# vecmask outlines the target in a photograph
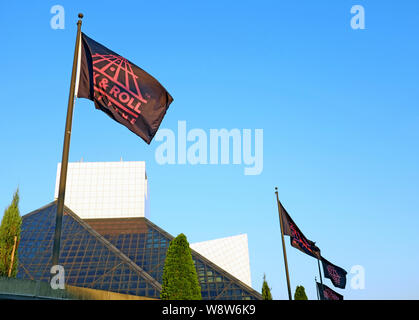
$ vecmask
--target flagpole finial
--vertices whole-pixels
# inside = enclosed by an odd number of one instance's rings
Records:
[[[275,187],[275,192],[279,191],[278,190],[278,187]]]
[[[79,13],[78,16],[81,20],[84,16],[82,13]]]

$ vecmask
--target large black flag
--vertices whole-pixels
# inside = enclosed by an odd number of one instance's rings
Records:
[[[317,284],[318,291],[320,295],[320,300],[344,300],[343,296],[340,294],[331,289],[327,286],[323,284],[316,282]]]
[[[82,32],[79,83],[77,97],[86,98],[94,101],[96,108],[103,111],[116,121],[122,124],[142,138],[149,144],[156,133],[173,98],[157,80],[136,65],[88,37]]]
[[[346,285],[346,276],[347,272],[344,269],[334,265],[322,257],[321,258],[324,275],[325,277],[330,279],[334,286],[339,288],[344,289]]]
[[[281,211],[281,215],[283,223],[283,228],[284,234],[290,236],[291,245],[296,248],[305,253],[313,257],[318,259],[322,256],[320,254],[320,250],[315,244],[315,242],[308,240],[300,230],[291,218],[283,206],[280,203]]]

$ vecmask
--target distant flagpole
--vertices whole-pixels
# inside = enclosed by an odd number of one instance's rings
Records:
[[[290,283],[288,267],[286,250],[284,238],[283,226],[282,215],[282,211],[278,195],[278,189],[279,188],[275,187],[275,192],[277,201],[279,217],[280,223],[281,235],[283,251],[284,261],[287,283],[289,300],[292,300],[291,290]]]
[[[317,299],[320,300],[318,287],[317,282],[317,278],[315,277],[316,291],[317,295]]]
[[[78,15],[79,19],[77,23],[77,32],[71,79],[66,122],[65,129],[63,149],[61,165],[60,178],[58,195],[55,230],[52,257],[52,266],[59,264],[60,247],[62,223],[62,220],[64,208],[64,203],[66,182],[70,142],[72,123],[73,112],[76,84],[76,77],[80,47],[81,29],[83,14],[79,13]]]
[[[323,283],[321,270],[320,265],[320,259],[317,259],[318,263],[318,267],[319,271],[320,281],[322,292],[324,292]]]

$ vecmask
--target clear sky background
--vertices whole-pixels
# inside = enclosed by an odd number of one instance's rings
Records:
[[[188,128],[215,129],[264,129],[264,169],[260,176],[244,176],[242,165],[158,165],[154,157],[156,148],[162,143],[154,141],[149,146],[127,129],[95,109],[91,101],[78,99],[75,106],[70,154],[70,161],[94,161],[145,160],[149,179],[151,210],[150,220],[173,235],[184,232],[191,243],[244,233],[248,234],[253,287],[260,292],[264,272],[275,299],[287,299],[287,292],[274,187],[278,186],[281,201],[302,231],[321,248],[324,258],[348,270],[348,284],[345,290],[336,289],[348,299],[419,299],[419,293],[419,208],[419,2],[415,0],[389,1],[338,0],[297,1],[35,1],[1,2],[0,37],[1,96],[0,139],[0,207],[7,208],[18,185],[20,190],[22,215],[53,201],[57,162],[61,161],[64,130],[78,12],[84,12],[83,31],[89,36],[138,65],[158,79],[175,98],[161,126],[176,131],[179,120],[186,120]],[[292,289],[303,284],[310,299],[316,299],[314,278],[318,276],[317,261],[291,247],[287,236],[286,241]],[[365,7],[366,30],[353,30],[350,25],[352,6],[358,3]],[[50,8],[57,3],[65,8],[65,30],[52,30]],[[358,264],[365,268],[365,290],[351,289],[351,267]],[[324,282],[333,288],[329,280]]]

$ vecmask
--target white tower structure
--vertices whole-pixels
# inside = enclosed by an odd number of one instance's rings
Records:
[[[239,235],[223,238],[190,244],[191,248],[208,259],[246,284],[251,287],[251,277],[247,233]]]
[[[82,219],[105,218],[138,217],[148,217],[148,187],[147,178],[144,161],[120,161],[118,162],[69,162],[68,167],[65,200],[65,205],[80,216]],[[55,192],[55,199],[58,199],[58,190],[60,175],[61,163],[58,163],[57,170]]]

